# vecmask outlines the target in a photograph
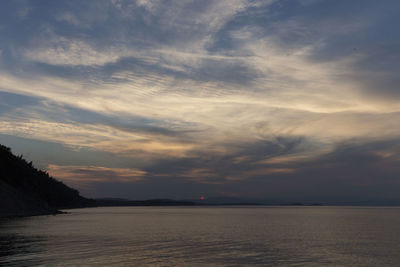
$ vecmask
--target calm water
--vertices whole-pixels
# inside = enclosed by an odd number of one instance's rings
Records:
[[[56,216],[43,216],[0,221],[0,265],[9,266],[32,266],[36,265],[57,266],[141,266],[237,266],[250,265],[273,266],[400,266],[400,208],[364,207],[123,207],[117,208],[98,208],[69,210],[70,213]]]

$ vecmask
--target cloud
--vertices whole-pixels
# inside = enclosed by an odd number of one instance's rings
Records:
[[[61,21],[63,21],[71,24],[75,26],[81,26],[81,24],[77,17],[72,13],[70,12],[66,12],[59,14],[56,18],[56,20]]]
[[[71,186],[85,190],[90,192],[90,185],[94,183],[136,183],[141,181],[145,179],[146,173],[145,171],[139,169],[115,168],[111,168],[99,166],[64,166],[54,165],[50,164],[47,168],[50,175],[62,181]]]
[[[199,149],[194,149],[188,152],[185,157],[180,158],[159,160],[150,165],[147,170],[155,177],[166,177],[184,180],[202,184],[228,184],[249,179],[257,174],[262,174],[267,175],[273,173],[290,173],[294,171],[288,167],[271,166],[268,164],[260,164],[261,161],[284,155],[289,155],[304,152],[301,146],[302,142],[302,138],[278,137],[273,139],[254,142],[242,143],[227,143],[215,149],[204,149],[204,146]],[[254,164],[259,161],[258,165]]]
[[[25,52],[25,56],[30,60],[53,65],[83,66],[102,65],[116,61],[123,56],[129,55],[129,53],[115,49],[110,49],[107,51],[99,51],[82,41],[78,40],[69,40],[63,37],[61,37],[51,42],[50,40],[49,47],[42,47],[38,49],[30,49]]]
[[[176,186],[196,184],[214,192],[244,189],[248,193],[269,186],[281,192],[288,185],[288,193],[296,194],[295,184],[307,191],[329,169],[329,179],[336,181],[335,172],[324,165],[324,159],[333,161],[329,153],[339,153],[338,143],[349,142],[349,146],[356,146],[359,142],[372,143],[377,140],[398,140],[400,131],[398,92],[398,35],[393,26],[397,23],[396,0],[378,4],[373,1],[244,1],[146,1],[101,0],[94,2],[62,2],[46,1],[40,6],[33,1],[4,3],[0,13],[0,133],[27,139],[53,142],[76,151],[92,150],[118,157],[108,165],[99,159],[98,167],[144,170],[154,183],[173,182]],[[355,159],[367,154],[368,159],[389,163],[386,150],[377,154],[363,149]],[[48,162],[56,166],[76,166],[76,163]],[[347,154],[342,151],[338,157],[345,160]],[[84,166],[97,167],[90,162]],[[347,166],[349,176],[353,167]],[[124,164],[118,161],[125,157]]]
[[[3,115],[7,113],[10,114],[11,112],[16,113],[22,109],[32,106],[38,105],[40,100],[36,98],[23,95],[10,93],[2,92],[0,90],[0,114]]]
[[[49,122],[42,120],[29,120],[27,121],[2,121],[0,125],[2,129],[0,133],[27,138],[31,138],[56,142],[69,146],[76,147],[84,147],[122,154],[140,154],[143,156],[146,154],[148,158],[152,155],[165,156],[182,156],[195,145],[190,143],[171,140],[167,138],[151,138],[151,134],[141,133],[137,131],[122,131],[106,125],[94,125],[90,126],[86,124],[72,123]]]

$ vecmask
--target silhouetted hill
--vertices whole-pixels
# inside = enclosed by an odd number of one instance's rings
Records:
[[[49,176],[47,172],[35,168],[32,164],[32,162],[28,162],[20,156],[13,155],[10,148],[0,145],[0,216],[16,216],[33,215],[57,213],[57,209],[64,208],[84,207],[91,204],[91,200],[82,197],[77,190],[71,188]]]

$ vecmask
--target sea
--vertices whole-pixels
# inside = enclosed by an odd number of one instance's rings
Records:
[[[51,216],[41,216],[0,220],[0,266],[400,266],[400,207],[284,206],[195,206],[193,207],[104,207],[66,210],[66,214]]]

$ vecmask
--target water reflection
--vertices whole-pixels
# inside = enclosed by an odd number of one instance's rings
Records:
[[[13,221],[9,221],[5,222],[0,221],[0,266],[31,266],[36,265],[41,263],[40,259],[37,259],[36,256],[45,253],[41,244],[45,241],[43,236],[33,236],[21,235],[12,231],[8,232],[11,228],[15,229],[14,227],[10,227],[8,224],[15,222]]]
[[[181,207],[168,208],[142,207],[122,207],[73,210],[68,214],[53,216],[43,216],[0,222],[0,240],[1,250],[0,265],[11,266],[30,266],[38,264],[65,266],[78,265],[101,266],[135,266],[139,265],[154,266],[239,266],[248,265],[293,266],[393,266],[400,262],[398,252],[400,248],[400,210],[396,208],[384,209],[378,208],[314,207],[249,207],[211,208]]]

